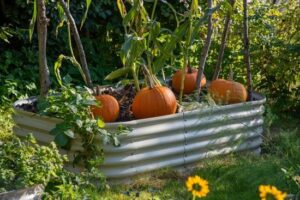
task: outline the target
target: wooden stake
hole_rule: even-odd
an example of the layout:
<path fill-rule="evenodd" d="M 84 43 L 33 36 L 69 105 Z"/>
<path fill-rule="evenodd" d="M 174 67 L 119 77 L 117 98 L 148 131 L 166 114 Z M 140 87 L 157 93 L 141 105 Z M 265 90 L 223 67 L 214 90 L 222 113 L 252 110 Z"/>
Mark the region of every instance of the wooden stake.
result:
<path fill-rule="evenodd" d="M 201 84 L 202 76 L 204 71 L 206 59 L 207 57 L 211 42 L 212 32 L 213 34 L 212 19 L 212 15 L 211 13 L 208 17 L 208 24 L 207 35 L 205 43 L 200 56 L 199 64 L 198 68 L 197 81 L 196 81 L 198 96 L 198 100 L 200 100 L 201 88 Z M 212 9 L 212 0 L 208 0 L 208 9 Z"/>
<path fill-rule="evenodd" d="M 244 28 L 244 61 L 246 65 L 247 69 L 247 82 L 248 98 L 251 102 L 253 100 L 252 93 L 253 89 L 252 82 L 252 78 L 250 60 L 249 44 L 248 27 L 248 15 L 247 0 L 243 0 L 244 14 L 243 20 Z"/>
<path fill-rule="evenodd" d="M 86 59 L 86 57 L 81 41 L 75 21 L 71 14 L 65 1 L 63 0 L 59 0 L 60 3 L 64 11 L 69 22 L 72 34 L 76 43 L 77 48 L 79 53 L 79 57 L 81 65 L 83 71 L 85 76 L 84 78 L 87 85 L 89 87 L 92 89 L 93 89 L 93 84 L 90 75 Z"/>
<path fill-rule="evenodd" d="M 224 51 L 226 46 L 227 36 L 228 38 L 229 29 L 231 22 L 231 12 L 228 11 L 225 21 L 224 28 L 222 35 L 221 45 L 220 50 L 218 55 L 218 59 L 216 64 L 215 69 L 212 80 L 214 80 L 218 79 L 221 70 L 222 60 L 223 62 Z M 231 0 L 231 2 L 230 2 L 232 7 L 234 6 L 235 0 Z"/>
<path fill-rule="evenodd" d="M 40 89 L 40 94 L 42 97 L 46 96 L 49 90 L 50 86 L 50 77 L 49 69 L 47 63 L 46 51 L 47 37 L 47 30 L 48 20 L 46 16 L 46 10 L 45 1 L 43 0 L 38 0 L 36 1 L 37 5 L 37 28 L 38 36 L 39 56 L 39 69 Z"/>

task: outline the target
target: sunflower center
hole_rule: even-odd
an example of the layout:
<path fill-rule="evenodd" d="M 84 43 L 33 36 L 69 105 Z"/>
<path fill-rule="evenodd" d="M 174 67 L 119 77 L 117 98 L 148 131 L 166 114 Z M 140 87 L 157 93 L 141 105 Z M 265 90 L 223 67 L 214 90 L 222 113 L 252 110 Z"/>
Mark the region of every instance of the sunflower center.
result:
<path fill-rule="evenodd" d="M 193 190 L 200 191 L 202 187 L 197 183 L 193 184 Z"/>
<path fill-rule="evenodd" d="M 276 199 L 273 194 L 268 193 L 266 196 L 266 200 L 276 200 Z"/>

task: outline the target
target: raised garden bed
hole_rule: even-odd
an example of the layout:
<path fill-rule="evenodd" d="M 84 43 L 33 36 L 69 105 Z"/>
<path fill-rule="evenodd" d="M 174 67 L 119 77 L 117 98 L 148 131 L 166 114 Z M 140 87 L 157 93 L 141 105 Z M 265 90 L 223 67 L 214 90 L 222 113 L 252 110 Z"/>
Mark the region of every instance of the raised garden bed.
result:
<path fill-rule="evenodd" d="M 264 104 L 266 100 L 261 94 L 254 93 L 254 101 L 229 105 L 211 107 L 159 117 L 124 122 L 106 123 L 106 129 L 115 129 L 120 125 L 127 126 L 133 130 L 128 134 L 120 136 L 121 147 L 115 147 L 111 145 L 104 145 L 105 160 L 101 169 L 108 179 L 122 179 L 134 176 L 139 174 L 166 167 L 184 167 L 206 158 L 238 151 L 250 151 L 259 154 L 262 141 Z M 19 108 L 20 105 L 31 103 L 36 99 L 30 97 L 30 99 L 20 100 L 14 103 L 14 114 L 13 118 L 15 122 L 14 131 L 16 135 L 23 137 L 30 133 L 34 135 L 39 143 L 47 144 L 55 138 L 48 132 L 55 127 L 57 123 L 61 122 L 61 119 L 45 117 L 31 112 L 25 111 Z M 80 139 L 75 139 L 72 143 L 70 150 L 62 150 L 62 153 L 66 153 L 71 160 L 76 151 L 82 150 Z M 96 142 L 103 146 L 101 138 L 97 138 Z M 72 169 L 68 166 L 72 170 L 78 170 L 78 168 Z"/>

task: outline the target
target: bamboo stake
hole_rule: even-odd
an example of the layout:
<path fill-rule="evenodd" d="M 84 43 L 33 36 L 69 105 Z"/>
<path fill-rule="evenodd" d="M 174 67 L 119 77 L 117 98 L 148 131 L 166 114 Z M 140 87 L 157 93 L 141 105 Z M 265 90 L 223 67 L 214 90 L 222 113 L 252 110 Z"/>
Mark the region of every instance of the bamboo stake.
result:
<path fill-rule="evenodd" d="M 86 59 L 86 57 L 81 41 L 75 21 L 71 14 L 65 1 L 63 0 L 59 0 L 60 3 L 64 11 L 69 22 L 72 34 L 76 43 L 76 45 L 78 49 L 80 62 L 85 76 L 85 80 L 88 87 L 93 88 L 93 84 L 90 75 Z"/>
<path fill-rule="evenodd" d="M 228 11 L 225 21 L 224 28 L 222 35 L 221 45 L 218 56 L 218 59 L 216 64 L 215 69 L 212 80 L 214 80 L 218 79 L 221 70 L 222 60 L 223 62 L 224 51 L 225 49 L 228 36 L 230 24 L 231 24 L 231 13 L 232 12 Z M 234 6 L 235 0 L 231 0 L 230 2 L 232 7 Z"/>
<path fill-rule="evenodd" d="M 46 16 L 46 10 L 45 1 L 43 0 L 37 0 L 37 28 L 38 36 L 39 56 L 39 69 L 40 89 L 40 94 L 42 97 L 47 95 L 48 92 L 50 87 L 50 80 L 49 75 L 50 77 L 49 69 L 47 63 L 46 51 L 47 37 L 47 28 L 48 20 Z"/>
<path fill-rule="evenodd" d="M 199 64 L 198 68 L 197 81 L 196 81 L 198 96 L 198 101 L 200 100 L 201 88 L 201 83 L 203 72 L 204 72 L 205 64 L 208 53 L 210 47 L 213 30 L 212 23 L 212 14 L 209 14 L 208 19 L 208 27 L 206 40 L 200 56 Z M 208 9 L 212 9 L 212 0 L 208 0 Z"/>
<path fill-rule="evenodd" d="M 248 98 L 251 102 L 252 100 L 252 90 L 253 92 L 252 79 L 251 68 L 250 59 L 249 44 L 248 27 L 248 15 L 247 0 L 243 0 L 244 15 L 243 19 L 244 31 L 244 61 L 246 65 L 247 69 L 247 82 Z"/>

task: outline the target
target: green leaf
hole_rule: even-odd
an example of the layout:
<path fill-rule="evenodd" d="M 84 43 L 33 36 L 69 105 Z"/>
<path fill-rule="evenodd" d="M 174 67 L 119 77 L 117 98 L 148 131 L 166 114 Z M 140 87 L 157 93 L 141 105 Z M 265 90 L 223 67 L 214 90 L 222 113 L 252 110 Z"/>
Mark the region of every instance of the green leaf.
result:
<path fill-rule="evenodd" d="M 162 54 L 159 58 L 155 60 L 153 64 L 154 68 L 154 72 L 157 73 L 160 71 L 164 64 L 165 64 L 166 60 L 170 58 L 174 49 L 175 49 L 177 45 L 182 39 L 185 36 L 188 29 L 188 23 L 184 23 L 177 27 L 171 37 L 163 46 L 161 50 L 161 54 Z"/>
<path fill-rule="evenodd" d="M 54 66 L 54 72 L 56 79 L 58 82 L 60 86 L 64 86 L 63 85 L 60 73 L 60 68 L 62 64 L 62 61 L 64 57 L 64 55 L 60 54 L 62 55 L 59 55 L 58 59 L 55 61 Z"/>
<path fill-rule="evenodd" d="M 199 9 L 199 5 L 198 0 L 192 0 L 191 11 L 193 13 L 197 13 Z"/>
<path fill-rule="evenodd" d="M 105 77 L 105 80 L 112 80 L 120 77 L 123 76 L 129 72 L 130 72 L 130 68 L 128 67 L 125 67 L 118 69 L 112 72 Z"/>
<path fill-rule="evenodd" d="M 233 6 L 227 1 L 224 1 L 219 4 L 224 7 L 224 8 L 228 13 L 232 14 L 233 10 Z"/>
<path fill-rule="evenodd" d="M 60 73 L 60 67 L 61 69 L 63 59 L 70 61 L 79 71 L 82 77 L 86 84 L 86 78 L 84 73 L 81 67 L 81 66 L 76 59 L 76 58 L 63 55 L 64 54 L 60 54 L 54 65 L 54 72 L 57 80 L 61 87 L 62 85 L 63 87 L 63 84 Z"/>
<path fill-rule="evenodd" d="M 99 119 L 97 119 L 97 126 L 100 128 L 104 128 L 105 126 L 105 124 L 103 120 Z"/>
<path fill-rule="evenodd" d="M 123 19 L 125 17 L 127 12 L 126 9 L 125 4 L 124 6 L 123 0 L 117 0 L 117 5 L 120 13 Z"/>
<path fill-rule="evenodd" d="M 33 5 L 34 3 L 33 8 L 33 14 L 30 22 L 29 29 L 29 41 L 31 42 L 34 29 L 36 23 L 37 13 L 37 4 L 36 0 L 34 0 Z"/>
<path fill-rule="evenodd" d="M 67 106 L 69 107 L 72 112 L 72 113 L 76 114 L 78 111 L 78 110 L 75 105 L 72 105 L 68 104 Z"/>
<path fill-rule="evenodd" d="M 150 27 L 149 40 L 155 40 L 158 36 L 160 32 L 160 23 L 158 22 L 152 22 L 150 26 L 152 27 Z"/>
<path fill-rule="evenodd" d="M 65 22 L 67 22 L 67 20 L 65 16 L 64 11 L 61 5 L 59 4 L 61 3 L 57 3 L 57 9 L 59 14 L 60 22 L 56 27 L 55 35 L 57 36 L 58 34 L 58 30 L 63 27 Z"/>
<path fill-rule="evenodd" d="M 68 74 L 67 75 L 63 77 L 63 81 L 67 84 L 71 84 L 72 80 L 73 80 L 71 76 Z"/>
<path fill-rule="evenodd" d="M 113 142 L 114 146 L 118 146 L 116 147 L 120 146 L 120 142 L 117 137 L 114 137 L 113 135 Z"/>
<path fill-rule="evenodd" d="M 67 135 L 63 134 L 57 134 L 54 140 L 57 145 L 61 147 L 63 147 L 67 145 L 70 140 L 70 139 Z"/>
<path fill-rule="evenodd" d="M 64 134 L 73 139 L 74 137 L 75 139 L 75 135 L 74 132 L 70 129 L 69 129 L 65 131 L 64 130 Z"/>
<path fill-rule="evenodd" d="M 86 9 L 83 17 L 81 23 L 80 29 L 81 29 L 87 17 L 88 11 L 91 4 L 92 0 L 86 0 Z"/>
<path fill-rule="evenodd" d="M 134 19 L 137 13 L 137 5 L 134 5 L 124 17 L 123 20 L 123 25 L 126 26 L 130 24 Z"/>
<path fill-rule="evenodd" d="M 82 128 L 83 124 L 83 121 L 79 119 L 76 120 L 76 125 L 80 128 Z"/>

